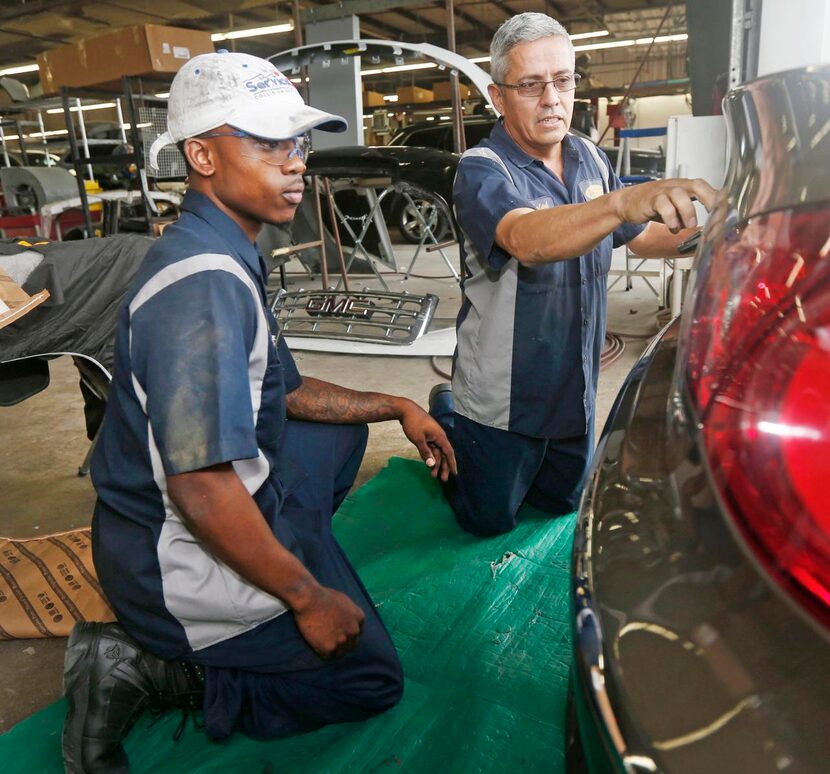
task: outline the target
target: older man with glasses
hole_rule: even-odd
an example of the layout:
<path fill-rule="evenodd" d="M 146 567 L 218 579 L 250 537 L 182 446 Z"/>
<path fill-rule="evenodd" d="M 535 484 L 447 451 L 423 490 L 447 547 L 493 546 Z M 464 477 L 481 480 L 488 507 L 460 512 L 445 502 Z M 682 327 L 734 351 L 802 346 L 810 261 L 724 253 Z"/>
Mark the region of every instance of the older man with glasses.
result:
<path fill-rule="evenodd" d="M 266 301 L 266 269 L 254 242 L 263 223 L 289 223 L 303 196 L 305 133 L 314 128 L 335 132 L 346 127 L 343 119 L 306 106 L 292 83 L 264 59 L 227 52 L 196 57 L 184 65 L 171 84 L 167 130 L 150 149 L 153 163 L 163 145 L 178 143 L 187 160 L 190 186 L 181 217 L 151 248 L 120 310 L 114 369 L 106 416 L 90 471 L 98 496 L 92 529 L 95 566 L 102 586 L 117 615 L 118 624 L 81 623 L 72 631 L 66 656 L 65 687 L 69 708 L 62 737 L 66 772 L 125 772 L 128 764 L 121 742 L 145 707 L 203 709 L 207 733 L 221 739 L 237 729 L 260 739 L 304 732 L 327 723 L 362 720 L 395 705 L 402 693 L 402 674 L 397 654 L 371 599 L 331 533 L 331 518 L 353 483 L 365 449 L 369 422 L 397 419 L 436 476 L 445 478 L 456 468 L 444 430 L 424 410 L 405 398 L 347 389 L 300 375 Z"/>
<path fill-rule="evenodd" d="M 574 49 L 563 25 L 542 13 L 522 13 L 506 21 L 492 38 L 490 95 L 501 117 L 488 138 L 462 155 L 454 186 L 454 202 L 462 235 L 462 254 L 466 265 L 465 298 L 457 320 L 458 337 L 452 384 L 436 385 L 430 396 L 431 411 L 448 431 L 460 470 L 444 487 L 461 527 L 480 536 L 505 533 L 515 527 L 518 509 L 524 502 L 553 515 L 570 513 L 577 505 L 592 452 L 596 389 L 607 316 L 607 278 L 613 248 L 624 244 L 643 257 L 669 257 L 697 225 L 693 199 L 711 207 L 716 192 L 702 180 L 664 180 L 623 188 L 604 153 L 592 143 L 569 134 L 577 83 Z"/>

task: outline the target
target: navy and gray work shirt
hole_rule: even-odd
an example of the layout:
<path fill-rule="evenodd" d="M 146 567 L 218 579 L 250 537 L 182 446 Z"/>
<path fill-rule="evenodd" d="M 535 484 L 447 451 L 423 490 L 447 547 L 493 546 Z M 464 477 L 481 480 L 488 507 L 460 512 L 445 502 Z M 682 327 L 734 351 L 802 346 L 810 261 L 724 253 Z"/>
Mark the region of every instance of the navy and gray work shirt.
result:
<path fill-rule="evenodd" d="M 622 186 L 607 158 L 593 143 L 568 134 L 563 140 L 564 181 L 516 145 L 499 120 L 488 138 L 461 156 L 453 189 L 454 204 L 462 235 L 462 254 L 469 276 L 464 283 L 465 299 L 458 317 L 453 389 L 456 412 L 481 424 L 537 438 L 563 439 L 585 435 L 593 418 L 596 389 L 607 316 L 607 278 L 613 248 L 626 243 L 643 231 L 643 226 L 622 225 L 589 252 L 573 259 L 526 267 L 505 252 L 495 241 L 496 226 L 507 213 L 518 208 L 539 209 L 584 202 Z"/>
<path fill-rule="evenodd" d="M 167 493 L 167 477 L 229 461 L 275 533 L 284 496 L 280 451 L 286 417 L 285 395 L 301 385 L 301 376 L 266 304 L 264 262 L 241 228 L 204 196 L 191 190 L 184 199 L 182 217 L 151 247 L 119 312 L 114 368 L 105 421 L 92 463 L 92 477 L 99 497 L 93 523 L 93 543 L 96 568 L 105 591 L 125 629 L 161 657 L 175 658 L 238 635 L 286 611 L 282 601 L 249 583 L 207 551 L 191 533 Z"/>

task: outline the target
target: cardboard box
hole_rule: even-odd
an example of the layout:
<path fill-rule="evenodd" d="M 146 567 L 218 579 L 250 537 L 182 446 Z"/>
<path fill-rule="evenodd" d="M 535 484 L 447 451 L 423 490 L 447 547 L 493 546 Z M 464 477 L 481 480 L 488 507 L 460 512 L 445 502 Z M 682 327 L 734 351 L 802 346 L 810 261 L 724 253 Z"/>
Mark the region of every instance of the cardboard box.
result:
<path fill-rule="evenodd" d="M 433 83 L 433 92 L 435 101 L 451 101 L 451 82 L 448 80 Z M 459 93 L 462 100 L 469 99 L 471 92 L 470 88 L 463 84 L 459 84 Z"/>
<path fill-rule="evenodd" d="M 47 300 L 50 296 L 49 291 L 45 289 L 31 297 L 4 272 L 0 269 L 0 328 L 4 328 Z"/>
<path fill-rule="evenodd" d="M 432 90 L 411 86 L 405 87 L 398 87 L 396 92 L 398 96 L 398 103 L 408 104 L 417 103 L 425 103 L 432 102 L 434 98 Z"/>
<path fill-rule="evenodd" d="M 73 87 L 107 86 L 117 84 L 123 76 L 149 76 L 175 73 L 187 60 L 199 54 L 212 53 L 214 48 L 210 32 L 150 24 L 133 26 L 44 52 L 37 56 L 41 83 L 45 95 L 56 94 L 62 86 Z"/>
<path fill-rule="evenodd" d="M 363 92 L 363 107 L 381 107 L 386 104 L 382 93 L 374 91 L 368 90 Z"/>
<path fill-rule="evenodd" d="M 115 616 L 101 592 L 92 558 L 92 542 L 89 528 L 53 535 L 21 540 L 0 537 L 0 597 L 4 597 L 3 612 L 3 628 L 9 637 L 19 639 L 55 637 L 67 637 L 78 620 L 107 622 L 115 620 Z"/>

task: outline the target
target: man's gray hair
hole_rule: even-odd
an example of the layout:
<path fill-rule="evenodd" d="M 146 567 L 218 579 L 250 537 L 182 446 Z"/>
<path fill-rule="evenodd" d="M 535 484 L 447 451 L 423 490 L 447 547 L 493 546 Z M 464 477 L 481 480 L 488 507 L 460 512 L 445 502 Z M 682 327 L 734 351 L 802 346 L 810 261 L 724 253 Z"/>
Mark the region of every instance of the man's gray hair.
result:
<path fill-rule="evenodd" d="M 495 82 L 503 82 L 507 72 L 509 51 L 518 44 L 534 41 L 545 37 L 560 36 L 564 37 L 573 52 L 573 45 L 567 32 L 563 25 L 546 14 L 533 12 L 526 12 L 514 16 L 508 19 L 498 28 L 491 42 L 490 51 L 491 60 L 490 65 L 491 78 Z"/>

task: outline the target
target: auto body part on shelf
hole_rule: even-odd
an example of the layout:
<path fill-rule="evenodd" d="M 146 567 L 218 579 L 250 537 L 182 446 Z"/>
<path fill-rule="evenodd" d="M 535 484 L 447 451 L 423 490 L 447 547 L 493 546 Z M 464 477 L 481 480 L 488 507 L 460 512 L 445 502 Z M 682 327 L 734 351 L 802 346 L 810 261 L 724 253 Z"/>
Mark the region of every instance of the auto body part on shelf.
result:
<path fill-rule="evenodd" d="M 392 56 L 398 65 L 407 60 L 417 61 L 432 60 L 442 68 L 448 67 L 460 73 L 472 82 L 484 99 L 496 110 L 489 96 L 488 85 L 492 82 L 489 74 L 480 67 L 462 55 L 428 43 L 410 43 L 373 39 L 359 39 L 321 42 L 293 48 L 273 55 L 269 59 L 279 71 L 295 74 L 304 66 L 319 63 L 325 66 L 325 62 L 346 57 L 360 56 L 365 62 Z"/>

